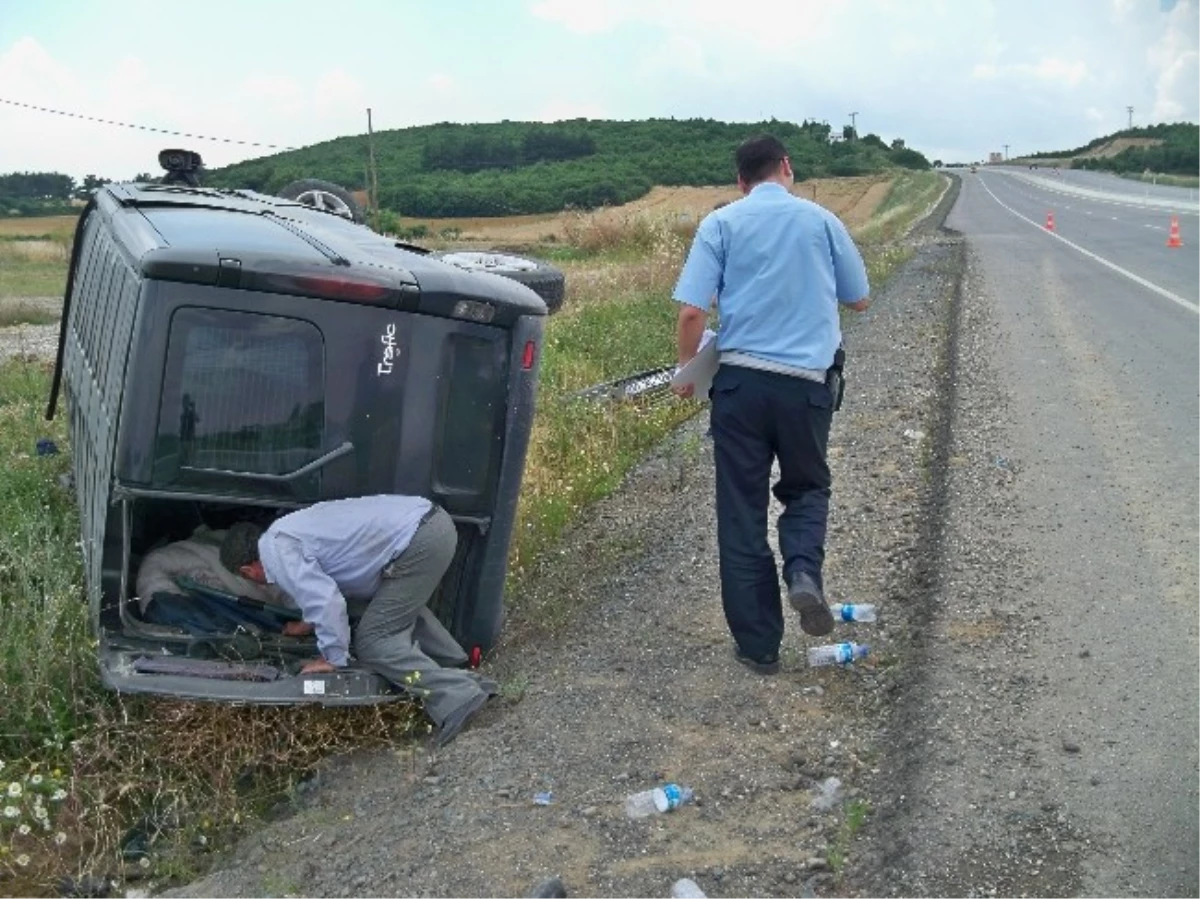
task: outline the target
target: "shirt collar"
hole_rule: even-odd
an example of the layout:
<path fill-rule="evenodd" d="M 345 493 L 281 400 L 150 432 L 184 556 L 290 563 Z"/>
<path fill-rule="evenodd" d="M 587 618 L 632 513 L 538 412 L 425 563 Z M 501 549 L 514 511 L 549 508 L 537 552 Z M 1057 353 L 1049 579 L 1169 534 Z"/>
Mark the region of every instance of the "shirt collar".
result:
<path fill-rule="evenodd" d="M 756 185 L 751 189 L 750 194 L 754 194 L 761 191 L 765 192 L 780 191 L 788 193 L 787 187 L 774 181 L 763 181 Z"/>

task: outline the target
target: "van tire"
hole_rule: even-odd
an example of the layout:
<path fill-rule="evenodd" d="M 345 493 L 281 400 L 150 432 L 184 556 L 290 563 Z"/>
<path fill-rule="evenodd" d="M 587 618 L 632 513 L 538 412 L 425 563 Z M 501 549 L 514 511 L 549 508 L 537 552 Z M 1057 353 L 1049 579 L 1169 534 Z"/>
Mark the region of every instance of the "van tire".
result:
<path fill-rule="evenodd" d="M 503 276 L 529 287 L 544 301 L 550 314 L 555 313 L 562 306 L 565 296 L 565 277 L 563 272 L 545 262 L 525 256 L 519 256 L 496 250 L 488 251 L 455 251 L 433 252 L 431 256 L 468 271 L 483 271 Z"/>
<path fill-rule="evenodd" d="M 334 183 L 318 179 L 302 179 L 288 183 L 278 191 L 277 196 L 290 200 L 297 200 L 303 203 L 341 216 L 359 224 L 364 223 L 365 217 L 362 208 L 349 191 Z"/>

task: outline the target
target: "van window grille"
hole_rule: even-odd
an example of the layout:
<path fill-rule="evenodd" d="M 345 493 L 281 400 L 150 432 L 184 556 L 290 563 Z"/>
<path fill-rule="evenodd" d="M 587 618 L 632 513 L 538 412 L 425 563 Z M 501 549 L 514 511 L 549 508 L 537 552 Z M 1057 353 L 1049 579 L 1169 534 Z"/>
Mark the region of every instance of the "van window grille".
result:
<path fill-rule="evenodd" d="M 155 469 L 155 482 L 175 482 L 182 468 L 278 474 L 291 472 L 321 455 L 324 425 L 324 354 L 320 331 L 309 322 L 268 316 L 192 308 L 177 310 L 172 320 L 164 386 L 159 414 Z"/>

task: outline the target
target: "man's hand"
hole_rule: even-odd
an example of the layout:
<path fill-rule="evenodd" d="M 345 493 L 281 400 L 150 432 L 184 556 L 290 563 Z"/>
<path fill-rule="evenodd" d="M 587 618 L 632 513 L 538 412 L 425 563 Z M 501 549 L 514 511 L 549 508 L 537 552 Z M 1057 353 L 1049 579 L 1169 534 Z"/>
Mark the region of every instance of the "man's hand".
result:
<path fill-rule="evenodd" d="M 674 394 L 681 398 L 687 399 L 692 397 L 694 393 L 694 384 L 690 383 L 671 387 Z"/>
<path fill-rule="evenodd" d="M 323 658 L 317 658 L 305 664 L 301 670 L 300 674 L 314 674 L 333 673 L 338 669 Z"/>
<path fill-rule="evenodd" d="M 870 299 L 865 297 L 852 303 L 844 304 L 849 308 L 859 313 L 866 311 L 870 304 Z"/>
<path fill-rule="evenodd" d="M 282 631 L 283 635 L 291 637 L 303 637 L 311 635 L 314 631 L 314 625 L 308 622 L 302 621 L 289 621 L 284 624 Z"/>

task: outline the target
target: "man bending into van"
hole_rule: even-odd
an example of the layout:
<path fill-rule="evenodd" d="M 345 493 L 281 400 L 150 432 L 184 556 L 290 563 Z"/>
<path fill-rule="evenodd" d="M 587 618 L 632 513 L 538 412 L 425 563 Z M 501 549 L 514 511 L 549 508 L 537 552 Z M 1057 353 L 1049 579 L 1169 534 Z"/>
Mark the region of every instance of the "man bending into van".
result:
<path fill-rule="evenodd" d="M 426 606 L 454 556 L 458 536 L 449 514 L 423 497 L 379 495 L 318 503 L 279 518 L 265 532 L 248 521 L 231 526 L 221 546 L 221 562 L 227 569 L 259 584 L 276 584 L 296 602 L 304 621 L 287 623 L 283 633 L 296 637 L 315 632 L 321 657 L 304 665 L 304 674 L 333 672 L 350 664 L 351 638 L 346 598 L 370 600 L 355 630 L 353 648 L 356 661 L 398 687 L 421 697 L 427 714 L 439 728 L 438 745 L 449 742 L 498 689 L 495 682 L 454 666 L 466 663 L 466 653 Z"/>

